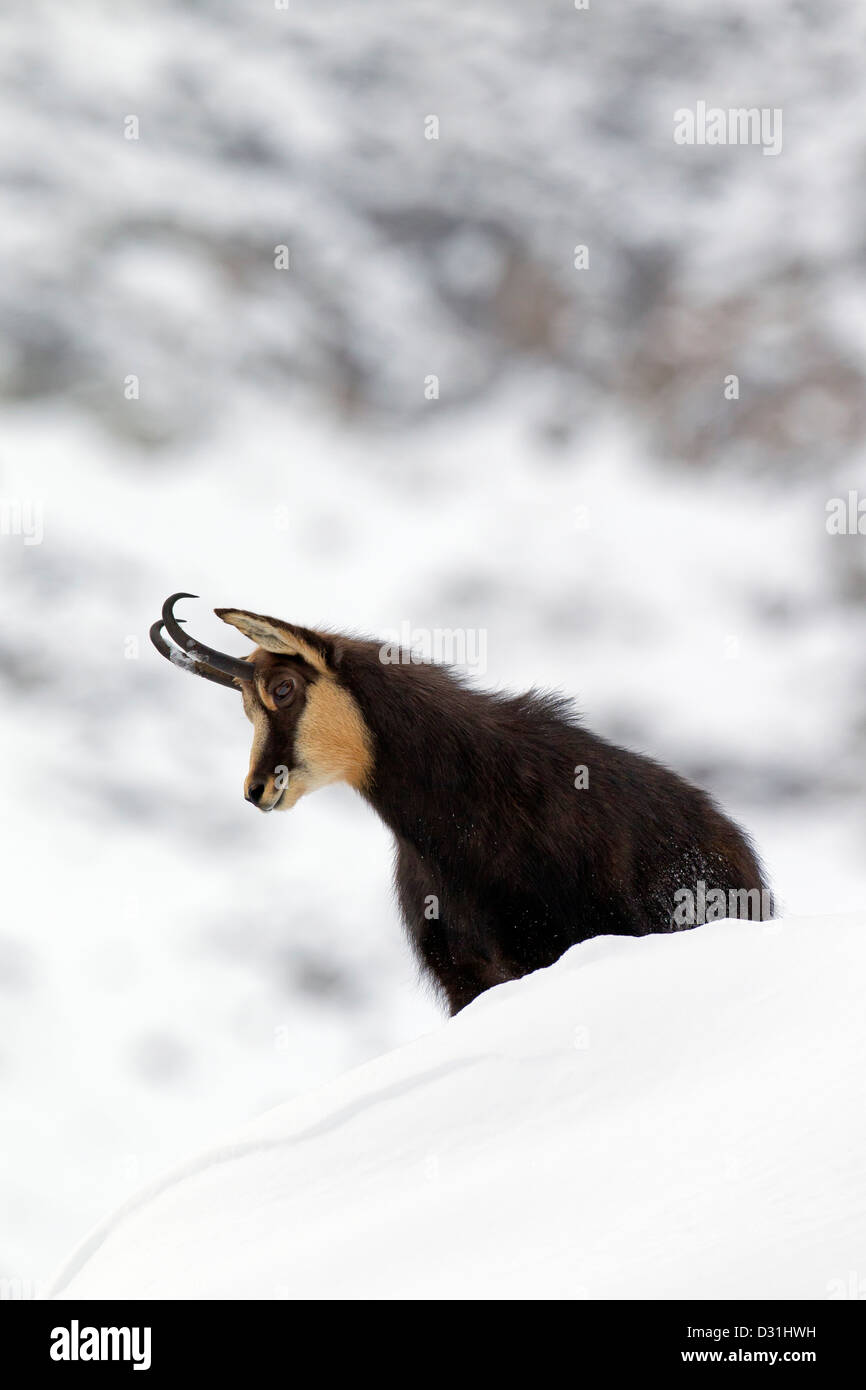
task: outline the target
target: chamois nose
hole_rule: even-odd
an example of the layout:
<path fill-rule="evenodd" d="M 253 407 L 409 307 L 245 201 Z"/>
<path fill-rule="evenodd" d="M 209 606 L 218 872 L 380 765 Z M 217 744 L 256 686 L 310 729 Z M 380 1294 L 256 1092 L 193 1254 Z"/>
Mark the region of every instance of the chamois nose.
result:
<path fill-rule="evenodd" d="M 245 799 L 255 805 L 259 804 L 264 793 L 266 784 L 261 781 L 252 781 L 246 786 L 245 793 Z"/>

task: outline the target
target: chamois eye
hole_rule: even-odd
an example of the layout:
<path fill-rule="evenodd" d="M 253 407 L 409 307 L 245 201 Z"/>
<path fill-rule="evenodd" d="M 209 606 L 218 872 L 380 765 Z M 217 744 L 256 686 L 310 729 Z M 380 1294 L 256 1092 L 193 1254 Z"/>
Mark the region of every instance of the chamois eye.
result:
<path fill-rule="evenodd" d="M 277 706 L 285 706 L 290 702 L 294 695 L 297 684 L 296 680 L 292 677 L 286 677 L 277 683 L 272 690 L 272 696 Z"/>

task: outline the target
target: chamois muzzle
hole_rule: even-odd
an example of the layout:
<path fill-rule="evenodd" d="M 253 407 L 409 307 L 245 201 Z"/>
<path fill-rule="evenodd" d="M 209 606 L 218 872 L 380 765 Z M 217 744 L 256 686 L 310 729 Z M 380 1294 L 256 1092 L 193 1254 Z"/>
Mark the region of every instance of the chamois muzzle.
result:
<path fill-rule="evenodd" d="M 183 598 L 197 598 L 193 594 L 178 592 L 169 597 L 163 605 L 162 618 L 150 627 L 150 637 L 153 644 L 163 656 L 174 664 L 204 678 L 236 690 L 238 681 L 252 681 L 253 669 L 249 663 L 211 648 L 193 638 L 184 631 L 173 611 L 174 603 Z M 162 636 L 163 626 L 177 645 L 172 647 Z"/>

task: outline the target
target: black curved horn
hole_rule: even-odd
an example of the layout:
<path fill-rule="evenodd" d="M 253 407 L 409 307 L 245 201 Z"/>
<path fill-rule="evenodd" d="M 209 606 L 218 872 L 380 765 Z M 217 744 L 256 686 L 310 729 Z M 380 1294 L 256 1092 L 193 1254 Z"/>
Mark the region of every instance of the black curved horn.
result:
<path fill-rule="evenodd" d="M 173 611 L 174 604 L 181 598 L 198 596 L 178 592 L 169 597 L 163 606 L 161 621 L 153 625 L 150 630 L 151 641 L 160 653 L 175 664 L 205 677 L 236 688 L 234 680 L 251 681 L 254 673 L 250 663 L 215 650 L 191 637 L 183 629 Z M 161 633 L 162 626 L 178 646 L 172 648 L 163 639 Z"/>
<path fill-rule="evenodd" d="M 235 690 L 239 689 L 234 679 L 204 663 L 198 663 L 178 648 L 169 645 L 162 636 L 163 620 L 159 620 L 151 626 L 149 632 L 151 642 L 158 651 L 172 663 L 197 675 Z"/>

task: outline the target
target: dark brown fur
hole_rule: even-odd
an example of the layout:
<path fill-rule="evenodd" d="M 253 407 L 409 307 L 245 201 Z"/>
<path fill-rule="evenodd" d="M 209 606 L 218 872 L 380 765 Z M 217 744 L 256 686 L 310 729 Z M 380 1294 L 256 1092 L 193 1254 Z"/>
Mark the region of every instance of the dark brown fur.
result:
<path fill-rule="evenodd" d="M 612 744 L 584 729 L 563 698 L 535 693 L 508 697 L 472 690 L 446 669 L 430 664 L 383 664 L 378 643 L 314 633 L 268 619 L 275 627 L 314 640 L 328 670 L 321 675 L 300 657 L 259 651 L 254 659 L 261 678 L 297 663 L 303 700 L 315 682 L 334 680 L 353 697 L 362 717 L 371 760 L 359 790 L 395 836 L 395 884 L 402 914 L 419 959 L 444 993 L 453 1014 L 489 987 L 554 963 L 571 945 L 601 934 L 637 936 L 674 930 L 675 892 L 705 883 L 708 891 L 766 890 L 761 867 L 747 837 L 703 792 L 656 762 Z M 279 714 L 264 758 L 293 765 L 292 733 L 303 710 Z M 575 788 L 575 768 L 588 768 L 588 787 Z"/>

